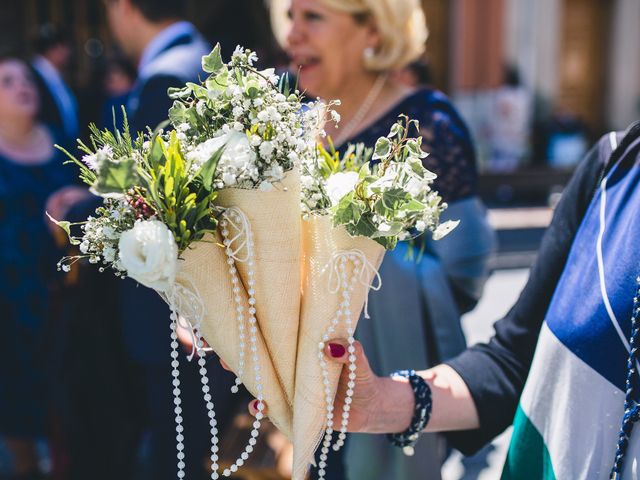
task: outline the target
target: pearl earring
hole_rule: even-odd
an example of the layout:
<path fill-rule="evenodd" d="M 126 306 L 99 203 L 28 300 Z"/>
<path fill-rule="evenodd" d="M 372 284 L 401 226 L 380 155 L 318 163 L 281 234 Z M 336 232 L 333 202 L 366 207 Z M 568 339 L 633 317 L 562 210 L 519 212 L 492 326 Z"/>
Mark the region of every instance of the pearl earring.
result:
<path fill-rule="evenodd" d="M 363 58 L 365 62 L 369 62 L 370 61 L 374 58 L 375 54 L 375 49 L 372 47 L 366 47 L 363 51 Z"/>

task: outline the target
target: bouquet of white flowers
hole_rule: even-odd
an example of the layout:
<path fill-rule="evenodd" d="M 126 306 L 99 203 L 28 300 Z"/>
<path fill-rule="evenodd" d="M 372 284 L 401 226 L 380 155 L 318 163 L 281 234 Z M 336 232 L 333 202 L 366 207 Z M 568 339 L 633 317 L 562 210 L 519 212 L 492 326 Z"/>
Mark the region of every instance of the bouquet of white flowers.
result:
<path fill-rule="evenodd" d="M 95 215 L 78 225 L 56 221 L 70 236 L 71 243 L 80 246 L 80 255 L 62 258 L 58 268 L 68 271 L 72 264 L 83 258 L 122 277 L 127 276 L 157 291 L 172 309 L 172 360 L 178 441 L 182 438 L 177 339 L 176 330 L 180 324 L 192 331 L 203 383 L 203 392 L 211 423 L 213 478 L 218 478 L 217 421 L 204 367 L 203 338 L 238 375 L 234 392 L 242 382 L 259 401 L 260 412 L 245 451 L 222 476 L 229 476 L 244 462 L 255 445 L 265 400 L 269 406 L 269 417 L 286 435 L 291 436 L 293 385 L 300 296 L 300 252 L 299 157 L 313 150 L 315 143 L 309 132 L 299 96 L 270 71 L 258 71 L 252 66 L 256 54 L 238 47 L 227 65 L 221 61 L 219 46 L 203 59 L 203 69 L 211 74 L 202 85 L 191 84 L 169 92 L 176 99 L 169 113 L 174 129 L 171 133 L 151 132 L 132 138 L 125 123 L 124 133 L 92 128 L 91 145 L 79 144 L 84 155 L 79 159 L 66 152 L 80 168 L 80 176 L 104 202 Z M 183 458 L 178 458 L 179 473 L 184 467 Z"/>
<path fill-rule="evenodd" d="M 386 249 L 393 249 L 399 240 L 407 240 L 431 230 L 435 239 L 440 238 L 456 226 L 457 222 L 439 223 L 439 216 L 446 206 L 431 186 L 436 176 L 424 168 L 421 160 L 426 155 L 421 148 L 421 138 L 408 138 L 410 126 L 419 126 L 405 117 L 394 124 L 388 136 L 378 139 L 374 150 L 366 149 L 363 145 L 349 146 L 342 156 L 330 146 L 330 152 L 319 145 L 318 155 L 303 162 L 302 189 L 302 204 L 304 219 L 302 228 L 303 270 L 302 301 L 293 416 L 294 478 L 303 478 L 323 435 L 319 465 L 319 477 L 323 478 L 335 424 L 339 426 L 338 440 L 333 447 L 336 451 L 342 446 L 346 437 L 351 399 L 355 385 L 355 362 L 354 333 L 362 308 L 368 317 L 366 306 L 368 291 L 380 289 L 381 280 L 377 272 Z M 349 387 L 342 412 L 335 412 L 332 407 L 342 366 L 326 362 L 323 353 L 326 342 L 334 338 L 348 338 L 349 368 Z M 310 415 L 309 411 L 316 411 L 325 409 L 325 415 Z"/>
<path fill-rule="evenodd" d="M 255 53 L 238 47 L 227 64 L 222 61 L 219 45 L 201 61 L 208 76 L 202 83 L 169 90 L 175 102 L 169 112 L 172 132 L 149 132 L 132 137 L 125 122 L 124 132 L 101 131 L 92 126 L 90 145 L 79 144 L 84 155 L 79 159 L 66 152 L 80 169 L 80 176 L 103 201 L 95 214 L 79 225 L 57 220 L 81 254 L 62 258 L 58 267 L 66 271 L 81 258 L 156 290 L 171 308 L 171 363 L 173 367 L 179 478 L 184 477 L 184 462 L 177 333 L 179 325 L 193 332 L 194 357 L 197 353 L 212 437 L 212 478 L 232 475 L 247 459 L 256 442 L 266 401 L 271 421 L 294 442 L 294 480 L 303 479 L 324 432 L 320 468 L 323 476 L 333 425 L 333 404 L 340 368 L 325 362 L 321 350 L 330 338 L 349 337 L 350 379 L 354 379 L 353 333 L 370 289 L 376 289 L 380 281 L 377 271 L 386 250 L 427 230 L 439 238 L 456 225 L 450 223 L 439 225 L 439 216 L 445 206 L 430 186 L 436 176 L 423 168 L 420 138 L 409 138 L 408 130 L 415 123 L 402 118 L 372 150 L 359 146 L 349 147 L 343 155 L 317 145 L 328 106 L 302 106 L 301 95 L 271 71 L 255 69 Z M 228 468 L 219 473 L 217 423 L 205 368 L 204 339 L 237 375 L 234 393 L 242 383 L 259 400 L 257 417 L 243 454 Z M 341 415 L 337 449 L 343 443 L 348 423 L 350 397 Z"/>
<path fill-rule="evenodd" d="M 226 146 L 218 165 L 219 176 L 216 187 L 220 190 L 215 204 L 234 211 L 238 221 L 229 221 L 226 230 L 241 281 L 255 301 L 256 318 L 285 394 L 288 406 L 293 405 L 294 381 L 298 330 L 300 274 L 300 185 L 298 165 L 300 159 L 311 155 L 315 147 L 315 140 L 310 134 L 309 122 L 314 111 L 302 108 L 299 93 L 291 91 L 286 79 L 279 79 L 272 69 L 259 71 L 254 68 L 255 54 L 238 46 L 228 64 L 223 65 L 218 47 L 203 60 L 203 67 L 210 75 L 202 85 L 188 84 L 185 88 L 174 90 L 171 94 L 176 100 L 170 111 L 170 119 L 183 136 L 188 158 L 201 163 L 222 145 Z"/>

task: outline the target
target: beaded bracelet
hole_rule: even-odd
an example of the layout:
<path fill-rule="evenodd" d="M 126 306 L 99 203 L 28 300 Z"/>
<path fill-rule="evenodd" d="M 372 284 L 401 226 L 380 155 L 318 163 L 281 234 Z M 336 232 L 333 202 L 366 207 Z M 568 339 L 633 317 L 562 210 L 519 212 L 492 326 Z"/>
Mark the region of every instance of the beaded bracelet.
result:
<path fill-rule="evenodd" d="M 401 433 L 391 434 L 387 434 L 388 440 L 395 446 L 402 448 L 404 455 L 411 456 L 415 453 L 414 447 L 428 423 L 430 419 L 432 407 L 432 393 L 429 384 L 413 370 L 401 370 L 391 374 L 391 377 L 401 377 L 408 378 L 414 393 L 415 401 L 414 415 L 408 429 Z"/>

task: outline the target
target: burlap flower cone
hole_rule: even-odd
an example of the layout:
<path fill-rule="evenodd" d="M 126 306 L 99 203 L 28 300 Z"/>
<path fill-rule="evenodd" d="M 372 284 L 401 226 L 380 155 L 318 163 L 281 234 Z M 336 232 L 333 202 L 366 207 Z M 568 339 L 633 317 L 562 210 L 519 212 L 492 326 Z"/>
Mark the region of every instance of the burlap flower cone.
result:
<path fill-rule="evenodd" d="M 352 277 L 355 258 L 366 258 L 368 265 L 359 275 L 350 299 L 350 311 L 354 329 L 370 290 L 370 286 L 382 261 L 385 251 L 383 247 L 372 240 L 362 237 L 351 237 L 343 227 L 333 228 L 329 217 L 318 216 L 302 222 L 302 297 L 293 411 L 293 437 L 294 453 L 293 480 L 303 480 L 326 427 L 326 412 L 325 389 L 319 357 L 319 345 L 326 333 L 329 339 L 349 337 L 345 326 L 341 321 L 332 332 L 327 332 L 344 299 L 340 291 L 335 291 L 336 265 L 348 252 L 360 252 L 345 261 L 347 277 Z M 334 398 L 342 366 L 328 362 L 329 386 Z M 341 417 L 341 412 L 335 412 L 337 418 Z"/>
<path fill-rule="evenodd" d="M 239 334 L 236 306 L 234 299 L 233 287 L 228 269 L 227 259 L 219 237 L 207 236 L 204 241 L 194 243 L 191 248 L 183 253 L 176 282 L 189 289 L 194 286 L 204 305 L 204 317 L 201 328 L 204 339 L 234 372 L 238 372 L 239 362 Z M 268 407 L 268 415 L 273 423 L 286 435 L 291 439 L 291 409 L 275 371 L 260 329 L 257 333 L 257 343 L 264 397 Z M 245 368 L 241 379 L 247 388 L 253 395 L 257 394 L 254 367 L 251 358 L 249 341 L 247 337 L 246 341 Z M 248 310 L 247 295 L 244 288 L 239 288 L 245 315 Z"/>
<path fill-rule="evenodd" d="M 276 372 L 280 379 L 287 400 L 292 406 L 294 391 L 294 381 L 300 305 L 300 224 L 301 220 L 300 199 L 300 175 L 298 170 L 289 171 L 281 183 L 274 185 L 273 191 L 250 190 L 229 188 L 220 191 L 215 203 L 226 208 L 235 207 L 244 213 L 248 220 L 254 240 L 254 252 L 255 292 L 257 319 Z M 244 262 L 235 262 L 246 289 L 250 289 L 248 282 L 248 264 Z M 230 227 L 230 237 L 238 233 Z"/>

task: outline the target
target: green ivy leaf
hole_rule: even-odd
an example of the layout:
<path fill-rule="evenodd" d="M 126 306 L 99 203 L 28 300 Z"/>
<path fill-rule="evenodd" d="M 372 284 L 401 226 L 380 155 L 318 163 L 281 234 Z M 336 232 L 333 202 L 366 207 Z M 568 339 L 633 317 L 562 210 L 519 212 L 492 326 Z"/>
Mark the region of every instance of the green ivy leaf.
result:
<path fill-rule="evenodd" d="M 221 51 L 221 47 L 218 42 L 214 48 L 211 53 L 202 57 L 202 68 L 205 72 L 210 73 L 216 73 L 222 68 L 224 64 L 222 60 Z"/>
<path fill-rule="evenodd" d="M 354 193 L 351 192 L 342 198 L 336 207 L 334 218 L 334 225 L 337 226 L 339 225 L 356 224 L 360 221 L 364 209 L 361 201 L 355 198 Z"/>
<path fill-rule="evenodd" d="M 187 111 L 187 107 L 182 103 L 176 100 L 171 107 L 168 112 L 168 116 L 172 124 L 177 125 L 182 124 L 180 123 L 185 123 L 188 117 Z"/>
<path fill-rule="evenodd" d="M 187 85 L 191 90 L 194 97 L 199 100 L 204 100 L 204 101 L 208 100 L 209 97 L 208 92 L 206 88 L 200 85 L 194 83 L 188 82 Z"/>
<path fill-rule="evenodd" d="M 388 139 L 391 139 L 395 137 L 401 137 L 404 131 L 404 128 L 402 124 L 398 122 L 398 123 L 393 124 L 388 135 L 387 136 Z"/>
<path fill-rule="evenodd" d="M 385 137 L 380 137 L 375 144 L 374 153 L 371 160 L 382 159 L 387 157 L 391 151 L 391 147 L 392 145 L 390 140 Z"/>
<path fill-rule="evenodd" d="M 191 94 L 191 90 L 188 86 L 186 87 L 170 87 L 167 92 L 170 99 L 183 99 L 188 98 Z"/>
<path fill-rule="evenodd" d="M 105 160 L 100 164 L 96 181 L 92 187 L 93 191 L 98 195 L 102 196 L 115 193 L 122 194 L 138 184 L 139 179 L 135 170 L 136 164 L 133 158 L 128 157 L 124 157 L 116 160 Z"/>

